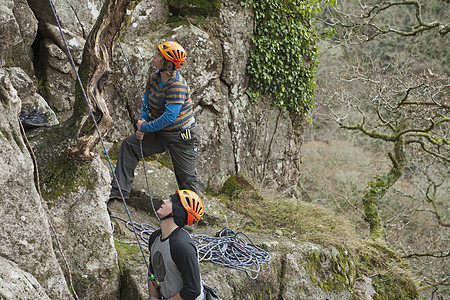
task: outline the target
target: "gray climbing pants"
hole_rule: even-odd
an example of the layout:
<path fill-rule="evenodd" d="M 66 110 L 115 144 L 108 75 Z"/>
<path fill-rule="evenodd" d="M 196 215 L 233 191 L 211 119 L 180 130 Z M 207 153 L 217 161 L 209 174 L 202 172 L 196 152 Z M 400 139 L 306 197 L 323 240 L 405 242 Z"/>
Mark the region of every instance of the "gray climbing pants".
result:
<path fill-rule="evenodd" d="M 168 150 L 171 156 L 172 161 L 177 182 L 179 189 L 188 189 L 199 193 L 199 184 L 196 169 L 197 149 L 200 143 L 200 134 L 199 126 L 190 129 L 190 134 L 165 135 L 158 132 L 145 133 L 142 143 L 142 148 L 144 157 L 154 154 L 162 153 Z M 124 139 L 121 146 L 115 172 L 117 179 L 122 190 L 129 193 L 131 190 L 131 185 L 134 180 L 134 172 L 141 158 L 140 142 L 133 134 Z M 119 188 L 113 177 L 112 187 Z"/>

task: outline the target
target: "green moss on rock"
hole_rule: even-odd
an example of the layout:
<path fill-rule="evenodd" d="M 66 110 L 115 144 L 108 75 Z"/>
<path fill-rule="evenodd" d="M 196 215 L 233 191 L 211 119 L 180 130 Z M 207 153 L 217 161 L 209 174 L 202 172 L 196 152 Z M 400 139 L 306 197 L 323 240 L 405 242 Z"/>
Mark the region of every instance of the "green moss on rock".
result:
<path fill-rule="evenodd" d="M 374 297 L 375 300 L 385 300 L 394 299 L 398 300 L 417 299 L 419 298 L 419 293 L 417 288 L 413 281 L 409 279 L 394 273 L 395 274 L 378 275 L 373 277 L 373 281 L 375 289 L 377 293 Z"/>
<path fill-rule="evenodd" d="M 218 15 L 218 13 L 221 7 L 220 0 L 169 0 L 168 3 L 170 12 L 175 15 L 188 16 L 214 16 Z"/>
<path fill-rule="evenodd" d="M 373 285 L 377 293 L 373 298 L 377 300 L 398 299 L 419 299 L 419 291 L 411 275 L 408 271 L 408 267 L 394 251 L 388 248 L 386 244 L 373 240 L 368 241 L 367 245 L 357 256 L 357 276 L 364 274 L 367 276 L 371 274 L 378 274 L 372 277 L 373 281 Z"/>
<path fill-rule="evenodd" d="M 9 141 L 11 140 L 9 134 L 8 136 L 8 132 L 2 128 L 0 128 L 0 134 L 3 136 Z"/>
<path fill-rule="evenodd" d="M 244 190 L 252 190 L 253 188 L 252 186 L 246 179 L 239 175 L 233 175 L 226 180 L 222 188 L 219 193 L 224 194 L 230 197 L 232 197 L 237 194 Z"/>
<path fill-rule="evenodd" d="M 330 255 L 319 251 L 312 251 L 307 259 L 306 271 L 308 272 L 311 282 L 325 292 L 339 292 L 345 290 L 351 290 L 356 273 L 354 265 L 351 261 L 353 258 L 349 255 L 347 253 L 343 248 L 340 252 L 334 247 Z"/>
<path fill-rule="evenodd" d="M 93 189 L 97 183 L 96 176 L 92 176 L 96 170 L 92 170 L 90 163 L 82 162 L 76 162 L 69 160 L 64 156 L 61 156 L 47 165 L 44 176 L 41 181 L 41 187 L 43 198 L 50 201 L 56 199 L 65 194 L 68 194 L 76 191 L 83 187 L 89 190 Z"/>
<path fill-rule="evenodd" d="M 125 262 L 135 255 L 139 253 L 139 248 L 135 246 L 128 244 L 119 242 L 115 240 L 114 243 L 118 258 L 118 259 L 119 264 L 121 275 L 125 269 Z"/>

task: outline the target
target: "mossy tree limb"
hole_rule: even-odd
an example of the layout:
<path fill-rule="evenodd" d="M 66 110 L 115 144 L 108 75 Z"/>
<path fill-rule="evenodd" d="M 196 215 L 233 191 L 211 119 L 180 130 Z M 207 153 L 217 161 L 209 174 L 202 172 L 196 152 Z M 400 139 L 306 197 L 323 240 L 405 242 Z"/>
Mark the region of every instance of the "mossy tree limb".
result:
<path fill-rule="evenodd" d="M 357 36 L 367 41 L 373 40 L 381 35 L 385 35 L 391 33 L 401 36 L 406 37 L 416 36 L 426 31 L 437 30 L 442 37 L 446 36 L 450 30 L 450 25 L 446 19 L 440 20 L 427 20 L 423 13 L 424 7 L 431 1 L 415 0 L 404 0 L 400 1 L 381 1 L 365 7 L 363 14 L 348 14 L 340 10 L 340 7 L 331 7 L 337 17 L 333 22 L 333 26 L 342 26 L 354 32 L 351 36 Z M 384 23 L 379 21 L 379 17 L 388 13 L 396 10 L 397 7 L 405 12 L 412 11 L 414 16 L 413 23 L 405 29 L 394 22 L 390 22 Z"/>
<path fill-rule="evenodd" d="M 406 155 L 406 133 L 407 121 L 401 121 L 398 127 L 390 126 L 388 127 L 395 131 L 391 134 L 378 132 L 374 130 L 367 130 L 365 126 L 365 117 L 360 124 L 349 126 L 339 123 L 340 127 L 350 130 L 357 130 L 370 137 L 394 143 L 394 153 L 389 153 L 389 157 L 392 163 L 391 168 L 387 174 L 376 176 L 374 180 L 370 181 L 362 196 L 362 200 L 364 208 L 364 219 L 369 225 L 370 233 L 370 237 L 376 239 L 384 239 L 385 235 L 384 227 L 378 210 L 379 201 L 386 193 L 397 181 L 402 176 L 407 162 Z M 377 115 L 382 119 L 380 113 Z"/>
<path fill-rule="evenodd" d="M 401 93 L 400 101 L 397 106 L 384 105 L 384 109 L 377 103 L 376 116 L 368 120 L 364 113 L 360 123 L 353 125 L 348 125 L 341 121 L 337 121 L 340 127 L 352 131 L 358 131 L 371 138 L 394 144 L 393 153 L 389 153 L 391 168 L 386 174 L 376 176 L 368 185 L 363 195 L 362 200 L 364 208 L 364 219 L 369 225 L 371 238 L 384 238 L 384 229 L 378 208 L 380 200 L 402 175 L 408 163 L 407 150 L 419 152 L 413 145 L 420 145 L 423 152 L 445 163 L 449 163 L 448 150 L 448 142 L 445 134 L 449 119 L 446 115 L 448 108 L 437 101 L 416 101 L 409 98 L 420 97 L 420 93 L 413 95 L 407 91 L 418 89 L 425 86 L 421 84 L 413 89 L 409 88 L 406 92 Z M 411 115 L 418 116 L 416 120 L 411 119 Z"/>
<path fill-rule="evenodd" d="M 379 201 L 403 174 L 406 162 L 405 141 L 404 136 L 400 136 L 395 142 L 394 151 L 394 156 L 390 152 L 389 156 L 392 162 L 392 166 L 390 170 L 387 174 L 380 176 L 376 176 L 374 180 L 370 182 L 363 195 L 362 200 L 364 207 L 364 219 L 369 224 L 370 230 L 370 237 L 375 239 L 380 238 L 384 239 L 385 233 L 384 227 L 379 213 L 378 206 Z"/>

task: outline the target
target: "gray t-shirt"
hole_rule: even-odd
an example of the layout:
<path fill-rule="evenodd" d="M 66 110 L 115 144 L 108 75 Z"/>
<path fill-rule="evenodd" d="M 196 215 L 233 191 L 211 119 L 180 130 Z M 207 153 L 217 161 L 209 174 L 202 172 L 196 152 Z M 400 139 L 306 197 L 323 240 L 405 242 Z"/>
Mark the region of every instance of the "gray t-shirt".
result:
<path fill-rule="evenodd" d="M 163 298 L 168 298 L 172 297 L 179 292 L 181 297 L 185 300 L 200 300 L 204 299 L 204 295 L 201 280 L 198 258 L 198 252 L 194 242 L 188 233 L 183 229 L 178 227 L 165 239 L 161 239 L 161 230 L 157 230 L 152 233 L 149 240 L 149 248 L 151 253 L 150 270 L 155 276 L 161 287 L 161 293 Z"/>

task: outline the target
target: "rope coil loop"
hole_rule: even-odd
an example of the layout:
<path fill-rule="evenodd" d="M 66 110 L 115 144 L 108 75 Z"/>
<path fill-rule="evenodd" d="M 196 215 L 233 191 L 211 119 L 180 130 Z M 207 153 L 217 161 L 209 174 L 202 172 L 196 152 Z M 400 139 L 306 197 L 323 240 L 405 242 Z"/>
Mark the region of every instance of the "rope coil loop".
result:
<path fill-rule="evenodd" d="M 201 234 L 192 234 L 193 239 L 199 252 L 199 261 L 207 261 L 227 267 L 243 271 L 252 279 L 256 279 L 263 263 L 270 261 L 271 257 L 268 252 L 255 245 L 247 235 L 241 232 L 235 232 L 228 228 L 224 228 L 214 237 Z M 148 245 L 148 239 L 152 232 L 156 230 L 153 226 L 143 223 L 133 223 L 135 230 L 141 230 L 140 235 L 143 244 Z M 130 230 L 134 227 L 128 221 L 120 217 L 112 216 L 110 217 L 125 222 L 125 226 Z M 127 244 L 136 244 L 136 241 L 125 242 L 115 238 L 116 241 Z"/>
<path fill-rule="evenodd" d="M 192 236 L 199 251 L 200 257 L 200 261 L 208 261 L 228 267 L 243 271 L 252 279 L 256 279 L 260 270 L 260 266 L 261 264 L 270 260 L 270 254 L 266 251 L 255 245 L 247 235 L 241 232 L 235 232 L 228 228 L 223 228 L 214 238 L 206 235 L 196 234 Z"/>

